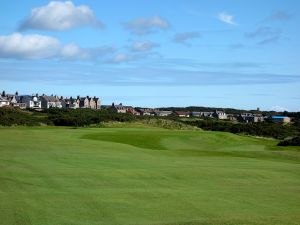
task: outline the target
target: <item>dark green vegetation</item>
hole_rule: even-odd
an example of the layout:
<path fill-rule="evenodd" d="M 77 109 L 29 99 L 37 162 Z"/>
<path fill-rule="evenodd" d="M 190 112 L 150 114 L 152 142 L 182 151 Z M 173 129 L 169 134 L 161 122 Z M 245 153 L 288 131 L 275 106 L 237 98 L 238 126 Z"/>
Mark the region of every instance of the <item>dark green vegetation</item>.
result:
<path fill-rule="evenodd" d="M 278 139 L 283 139 L 287 137 L 294 137 L 300 135 L 300 128 L 299 124 L 279 124 L 271 122 L 249 123 L 235 123 L 228 121 L 223 121 L 212 119 L 207 119 L 203 120 L 187 120 L 183 122 L 192 126 L 196 126 L 200 128 L 205 130 L 230 132 L 235 134 L 240 133 L 248 135 L 257 136 L 272 137 Z"/>
<path fill-rule="evenodd" d="M 197 127 L 205 130 L 230 132 L 237 134 L 243 134 L 257 136 L 270 137 L 283 140 L 283 139 L 295 137 L 300 135 L 300 124 L 298 116 L 298 113 L 293 114 L 296 122 L 288 125 L 277 124 L 272 122 L 254 123 L 236 123 L 229 121 L 225 121 L 207 118 L 202 119 L 196 118 L 186 118 L 183 120 L 174 115 L 165 118 L 134 116 L 131 114 L 120 114 L 107 110 L 76 109 L 50 109 L 39 112 L 22 110 L 7 108 L 0 108 L 0 125 L 6 126 L 17 125 L 23 125 L 32 126 L 43 125 L 66 126 L 78 127 L 95 126 L 101 127 L 102 124 L 108 122 L 129 122 L 145 124 L 154 127 L 158 127 L 170 129 L 190 129 L 193 127 Z"/>
<path fill-rule="evenodd" d="M 279 142 L 278 146 L 300 146 L 300 137 L 296 137 L 289 139 L 281 141 L 282 142 Z"/>
<path fill-rule="evenodd" d="M 17 125 L 21 125 L 34 126 L 39 125 L 42 120 L 41 118 L 36 117 L 32 116 L 33 113 L 28 111 L 18 110 L 20 109 L 8 108 L 0 108 L 0 125 L 5 126 Z"/>
<path fill-rule="evenodd" d="M 0 225 L 7 225 L 125 225 L 286 225 L 300 225 L 300 147 L 277 147 L 277 140 L 247 137 L 224 132 L 198 131 L 181 131 L 152 128 L 69 128 L 49 127 L 0 127 Z"/>
<path fill-rule="evenodd" d="M 130 121 L 134 120 L 134 116 L 130 114 L 119 114 L 104 110 L 78 109 L 52 109 L 44 110 L 40 112 L 23 110 L 11 108 L 0 108 L 0 125 L 8 126 L 15 125 L 38 125 L 42 124 L 60 126 L 74 126 L 79 127 L 88 126 L 92 124 L 97 124 L 101 122 L 110 121 L 116 121 L 123 122 Z"/>

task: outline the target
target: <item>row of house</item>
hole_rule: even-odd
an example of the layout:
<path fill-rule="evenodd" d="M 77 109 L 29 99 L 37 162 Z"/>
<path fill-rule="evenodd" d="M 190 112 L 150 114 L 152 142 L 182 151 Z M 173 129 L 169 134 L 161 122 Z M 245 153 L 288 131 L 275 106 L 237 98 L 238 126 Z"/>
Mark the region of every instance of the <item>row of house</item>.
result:
<path fill-rule="evenodd" d="M 55 95 L 48 96 L 44 94 L 40 96 L 38 94 L 34 95 L 19 95 L 17 91 L 14 95 L 10 94 L 7 94 L 3 91 L 0 97 L 0 107 L 8 106 L 17 107 L 23 109 L 27 108 L 30 109 L 34 109 L 65 108 L 70 108 L 75 109 L 80 108 L 101 109 L 101 102 L 99 98 L 95 97 L 88 97 L 90 96 L 83 97 L 77 96 L 77 98 L 69 98 L 59 97 Z"/>
<path fill-rule="evenodd" d="M 290 118 L 286 116 L 276 116 L 268 117 L 261 114 L 244 113 L 242 114 L 227 114 L 223 111 L 216 110 L 214 111 L 194 111 L 190 112 L 184 111 L 179 111 L 163 110 L 147 108 L 135 108 L 131 106 L 124 106 L 122 103 L 117 105 L 113 103 L 110 105 L 105 105 L 101 107 L 101 102 L 99 98 L 95 97 L 88 97 L 90 96 L 82 97 L 78 96 L 75 98 L 71 97 L 69 98 L 59 97 L 55 95 L 48 96 L 44 94 L 40 96 L 38 94 L 34 95 L 19 95 L 17 91 L 15 94 L 7 94 L 3 91 L 0 97 L 0 107 L 8 107 L 6 106 L 17 107 L 23 109 L 27 108 L 32 109 L 66 108 L 76 109 L 81 108 L 98 109 L 102 108 L 104 109 L 108 109 L 113 112 L 118 113 L 129 113 L 138 116 L 152 116 L 165 117 L 171 115 L 181 117 L 197 117 L 216 118 L 222 120 L 228 120 L 242 122 L 247 123 L 251 123 L 262 122 L 266 120 L 271 120 L 275 122 L 282 123 L 287 123 L 292 122 Z"/>

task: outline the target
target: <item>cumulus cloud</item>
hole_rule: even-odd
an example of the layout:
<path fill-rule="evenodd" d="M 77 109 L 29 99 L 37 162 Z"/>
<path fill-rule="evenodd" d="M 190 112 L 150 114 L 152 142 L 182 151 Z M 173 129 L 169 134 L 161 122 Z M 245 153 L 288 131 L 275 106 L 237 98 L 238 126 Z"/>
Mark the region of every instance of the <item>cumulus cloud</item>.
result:
<path fill-rule="evenodd" d="M 70 1 L 61 2 L 59 1 L 51 1 L 48 5 L 40 7 L 34 8 L 32 9 L 31 14 L 21 25 L 19 29 L 22 30 L 34 29 L 45 30 L 59 31 L 66 30 L 78 27 L 89 26 L 99 27 L 103 27 L 102 22 L 98 21 L 94 15 L 92 10 L 88 6 L 84 5 L 76 6 Z"/>
<path fill-rule="evenodd" d="M 237 25 L 237 24 L 234 20 L 234 16 L 229 14 L 225 12 L 222 12 L 218 14 L 218 19 L 222 22 L 232 25 Z"/>
<path fill-rule="evenodd" d="M 255 30 L 254 31 L 245 33 L 245 35 L 247 38 L 259 40 L 257 44 L 262 45 L 275 42 L 279 40 L 281 38 L 282 32 L 280 29 L 276 29 L 271 27 L 260 27 Z"/>
<path fill-rule="evenodd" d="M 4 36 L 0 36 L 0 57 L 3 58 L 31 59 L 41 59 L 50 58 L 56 56 L 59 52 L 61 47 L 60 42 L 56 39 L 52 37 L 45 36 L 33 34 L 34 35 L 23 35 L 19 33 L 15 33 L 10 35 Z"/>
<path fill-rule="evenodd" d="M 57 58 L 70 60 L 85 59 L 96 59 L 103 56 L 114 52 L 114 48 L 110 47 L 86 48 L 82 48 L 72 43 L 73 44 L 62 45 L 58 39 L 52 37 L 39 35 L 35 34 L 27 35 L 23 35 L 19 33 L 15 33 L 5 36 L 0 36 L 0 58 L 30 59 L 42 59 Z"/>
<path fill-rule="evenodd" d="M 159 45 L 159 44 L 149 41 L 137 41 L 132 43 L 131 50 L 137 52 L 145 52 L 150 51 L 155 48 L 160 46 Z"/>
<path fill-rule="evenodd" d="M 199 38 L 201 37 L 200 33 L 196 32 L 182 32 L 184 33 L 179 33 L 175 34 L 174 39 L 173 37 L 173 41 L 177 43 L 186 44 L 187 41 L 193 39 Z"/>
<path fill-rule="evenodd" d="M 159 30 L 165 30 L 169 28 L 170 26 L 168 22 L 164 19 L 158 16 L 153 16 L 155 17 L 145 18 L 138 18 L 128 22 L 124 24 L 124 27 L 131 32 L 135 34 L 142 35 L 148 34 Z"/>

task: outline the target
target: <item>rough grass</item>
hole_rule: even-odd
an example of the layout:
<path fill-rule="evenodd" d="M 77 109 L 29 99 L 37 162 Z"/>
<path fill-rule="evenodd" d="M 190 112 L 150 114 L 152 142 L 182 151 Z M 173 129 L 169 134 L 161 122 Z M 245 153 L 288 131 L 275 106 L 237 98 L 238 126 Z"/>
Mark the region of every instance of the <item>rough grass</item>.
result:
<path fill-rule="evenodd" d="M 212 224 L 219 225 L 293 225 L 300 224 L 300 147 L 276 147 L 277 141 L 240 136 L 227 133 L 214 132 L 166 130 L 154 128 L 99 128 L 79 129 L 44 127 L 32 128 L 0 128 L 0 224 L 37 225 L 100 225 L 208 225 Z"/>
<path fill-rule="evenodd" d="M 136 120 L 129 122 L 119 122 L 113 121 L 107 122 L 103 122 L 97 125 L 96 126 L 104 128 L 138 128 L 136 127 L 143 128 L 161 128 L 175 130 L 201 130 L 201 129 L 194 126 L 188 125 L 179 121 L 157 118 L 143 118 L 145 119 Z"/>

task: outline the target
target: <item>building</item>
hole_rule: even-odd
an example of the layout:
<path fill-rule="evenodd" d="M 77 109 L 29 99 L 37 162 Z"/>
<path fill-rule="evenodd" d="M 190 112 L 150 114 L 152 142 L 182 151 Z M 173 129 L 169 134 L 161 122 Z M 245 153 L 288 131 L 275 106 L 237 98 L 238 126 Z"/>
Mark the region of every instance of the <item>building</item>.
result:
<path fill-rule="evenodd" d="M 79 108 L 79 102 L 78 100 L 71 97 L 69 98 L 65 98 L 65 99 L 61 97 L 60 102 L 61 100 L 62 108 L 66 108 L 75 109 Z"/>
<path fill-rule="evenodd" d="M 10 106 L 8 105 L 10 105 L 8 100 L 5 98 L 1 96 L 0 97 L 0 107 Z"/>
<path fill-rule="evenodd" d="M 176 111 L 173 113 L 179 117 L 189 117 L 190 115 L 190 113 L 189 112 L 181 111 Z"/>
<path fill-rule="evenodd" d="M 271 118 L 273 122 L 280 123 L 290 123 L 291 121 L 290 117 L 286 116 L 272 116 Z"/>
<path fill-rule="evenodd" d="M 200 117 L 201 116 L 201 112 L 190 112 L 190 116 L 193 117 Z"/>
<path fill-rule="evenodd" d="M 31 95 L 33 96 L 27 95 L 23 95 L 21 96 L 17 96 L 18 104 L 19 102 L 19 107 L 22 108 L 24 107 L 24 105 L 21 104 L 25 104 L 25 109 L 26 108 L 35 109 L 40 109 L 42 108 L 41 99 L 36 95 L 37 96 Z"/>
<path fill-rule="evenodd" d="M 164 117 L 168 116 L 172 114 L 172 111 L 155 111 L 155 115 L 160 117 Z"/>
<path fill-rule="evenodd" d="M 142 114 L 140 112 L 136 110 L 132 107 L 127 107 L 126 112 L 136 116 L 140 116 Z"/>
<path fill-rule="evenodd" d="M 115 105 L 113 102 L 112 105 L 110 109 L 111 110 L 114 112 L 119 113 L 126 113 L 127 111 L 127 107 L 123 106 L 121 102 L 119 105 Z"/>
<path fill-rule="evenodd" d="M 200 112 L 200 116 L 203 117 L 208 117 L 212 118 L 213 117 L 213 113 L 215 112 Z"/>
<path fill-rule="evenodd" d="M 232 114 L 227 114 L 227 119 L 231 121 L 237 121 L 238 119 L 238 115 Z"/>
<path fill-rule="evenodd" d="M 252 123 L 262 122 L 264 121 L 264 117 L 260 114 L 245 113 L 238 115 L 238 120 L 239 122 Z"/>
<path fill-rule="evenodd" d="M 51 108 L 62 108 L 62 104 L 58 97 L 56 96 L 50 96 L 42 95 L 41 97 L 40 95 L 41 103 L 42 108 L 48 109 Z"/>
<path fill-rule="evenodd" d="M 213 117 L 221 120 L 223 119 L 227 119 L 227 114 L 223 111 L 218 111 L 216 109 L 212 115 Z"/>
<path fill-rule="evenodd" d="M 136 110 L 140 112 L 140 115 L 145 116 L 154 116 L 155 114 L 153 109 L 147 108 L 140 108 Z"/>
<path fill-rule="evenodd" d="M 98 98 L 94 96 L 93 100 L 95 105 L 94 104 L 95 108 L 93 109 L 101 109 L 101 103 L 100 98 Z"/>
<path fill-rule="evenodd" d="M 89 96 L 83 97 L 78 96 L 77 99 L 79 104 L 79 108 L 90 108 L 90 103 Z"/>

